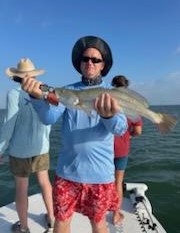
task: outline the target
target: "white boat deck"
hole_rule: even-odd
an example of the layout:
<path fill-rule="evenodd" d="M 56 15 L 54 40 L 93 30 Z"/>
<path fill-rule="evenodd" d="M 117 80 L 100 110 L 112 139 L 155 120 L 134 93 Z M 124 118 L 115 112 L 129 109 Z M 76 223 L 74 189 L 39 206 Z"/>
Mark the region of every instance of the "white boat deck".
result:
<path fill-rule="evenodd" d="M 152 214 L 153 221 L 159 226 L 155 230 L 149 229 L 148 225 L 143 227 L 138 220 L 137 214 L 135 212 L 132 202 L 129 198 L 124 198 L 123 203 L 122 211 L 125 217 L 123 221 L 123 224 L 115 226 L 112 223 L 112 213 L 109 212 L 107 215 L 107 222 L 109 233 L 139 233 L 143 232 L 154 233 L 167 233 L 162 227 L 155 217 Z M 45 208 L 42 199 L 41 194 L 36 194 L 29 197 L 29 226 L 31 233 L 43 233 L 45 230 Z M 17 214 L 15 208 L 15 203 L 11 203 L 11 204 L 4 206 L 0 208 L 0 233 L 10 233 L 11 225 L 18 220 Z M 77 213 L 75 213 L 73 217 L 71 231 L 73 233 L 91 233 L 91 227 L 88 218 Z"/>

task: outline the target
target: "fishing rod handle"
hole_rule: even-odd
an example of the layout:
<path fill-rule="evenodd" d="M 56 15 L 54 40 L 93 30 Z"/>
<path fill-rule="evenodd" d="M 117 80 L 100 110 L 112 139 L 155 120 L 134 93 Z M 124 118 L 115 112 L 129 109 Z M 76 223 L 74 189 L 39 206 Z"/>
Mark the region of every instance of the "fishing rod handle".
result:
<path fill-rule="evenodd" d="M 45 84 L 41 84 L 40 87 L 41 91 L 44 92 L 54 92 L 54 88 L 49 86 Z M 12 76 L 13 81 L 20 83 L 22 83 L 23 78 L 22 78 L 18 76 Z"/>
<path fill-rule="evenodd" d="M 40 87 L 40 89 L 43 93 L 42 98 L 47 101 L 51 104 L 55 105 L 57 106 L 59 102 L 59 98 L 54 88 L 45 84 L 41 84 Z M 24 79 L 18 76 L 12 76 L 12 80 L 19 83 L 22 83 L 22 79 Z"/>

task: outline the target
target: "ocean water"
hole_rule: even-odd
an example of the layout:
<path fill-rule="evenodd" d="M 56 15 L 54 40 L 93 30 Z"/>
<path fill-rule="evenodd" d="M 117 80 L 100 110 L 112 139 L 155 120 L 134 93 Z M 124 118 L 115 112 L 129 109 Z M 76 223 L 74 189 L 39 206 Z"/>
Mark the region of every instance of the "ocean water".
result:
<path fill-rule="evenodd" d="M 128 165 L 125 176 L 125 181 L 130 182 L 142 182 L 148 184 L 148 190 L 146 194 L 150 200 L 153 207 L 153 211 L 155 215 L 164 227 L 168 233 L 180 233 L 180 125 L 179 121 L 174 130 L 166 135 L 160 134 L 155 126 L 149 121 L 143 118 L 143 134 L 139 137 L 132 139 L 130 156 Z M 5 158 L 5 163 L 0 166 L 0 206 L 4 205 L 10 202 L 14 201 L 14 181 L 12 176 L 9 171 L 8 160 Z M 59 122 L 53 126 L 50 138 L 51 142 L 50 155 L 51 153 L 51 167 L 50 174 L 52 181 L 54 176 L 54 172 L 56 165 L 57 158 L 60 147 L 60 139 L 59 134 L 60 124 Z M 166 112 L 175 115 L 180 121 L 180 105 L 178 106 L 154 106 L 150 108 L 157 112 Z M 35 177 L 31 175 L 30 182 L 29 194 L 37 193 L 39 190 Z M 4 110 L 0 110 L 0 125 L 4 114 Z"/>

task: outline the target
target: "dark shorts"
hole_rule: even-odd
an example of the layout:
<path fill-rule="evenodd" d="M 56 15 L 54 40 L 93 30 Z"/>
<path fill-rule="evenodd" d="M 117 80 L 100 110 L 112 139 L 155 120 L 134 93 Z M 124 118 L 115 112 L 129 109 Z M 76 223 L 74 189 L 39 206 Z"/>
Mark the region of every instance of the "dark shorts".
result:
<path fill-rule="evenodd" d="M 89 219 L 93 221 L 98 222 L 104 219 L 107 211 L 116 211 L 119 207 L 119 197 L 114 183 L 102 184 L 84 184 L 66 180 L 62 178 L 56 176 L 54 185 L 53 190 L 53 196 L 54 210 L 55 218 L 60 221 L 63 221 L 68 219 L 72 216 L 74 212 L 78 212 L 84 215 L 88 216 Z"/>
<path fill-rule="evenodd" d="M 50 169 L 49 168 L 49 154 L 47 153 L 48 154 L 44 154 L 36 156 L 29 158 L 18 158 L 11 156 L 9 156 L 10 168 L 10 170 L 14 176 L 21 177 L 27 177 L 32 173 Z"/>
<path fill-rule="evenodd" d="M 128 156 L 126 156 L 124 157 L 115 158 L 114 160 L 115 168 L 115 170 L 125 170 L 127 166 L 128 160 Z"/>

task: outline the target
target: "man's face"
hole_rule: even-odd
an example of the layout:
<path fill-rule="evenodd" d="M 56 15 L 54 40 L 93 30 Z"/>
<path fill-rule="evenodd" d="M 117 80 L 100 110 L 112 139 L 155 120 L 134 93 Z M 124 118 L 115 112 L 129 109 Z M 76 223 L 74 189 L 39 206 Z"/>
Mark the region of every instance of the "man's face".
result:
<path fill-rule="evenodd" d="M 89 48 L 85 50 L 83 54 L 80 67 L 81 69 L 82 75 L 87 78 L 91 78 L 92 79 L 97 77 L 101 75 L 101 71 L 104 69 L 104 65 L 105 65 L 101 54 L 98 49 L 93 48 Z"/>

